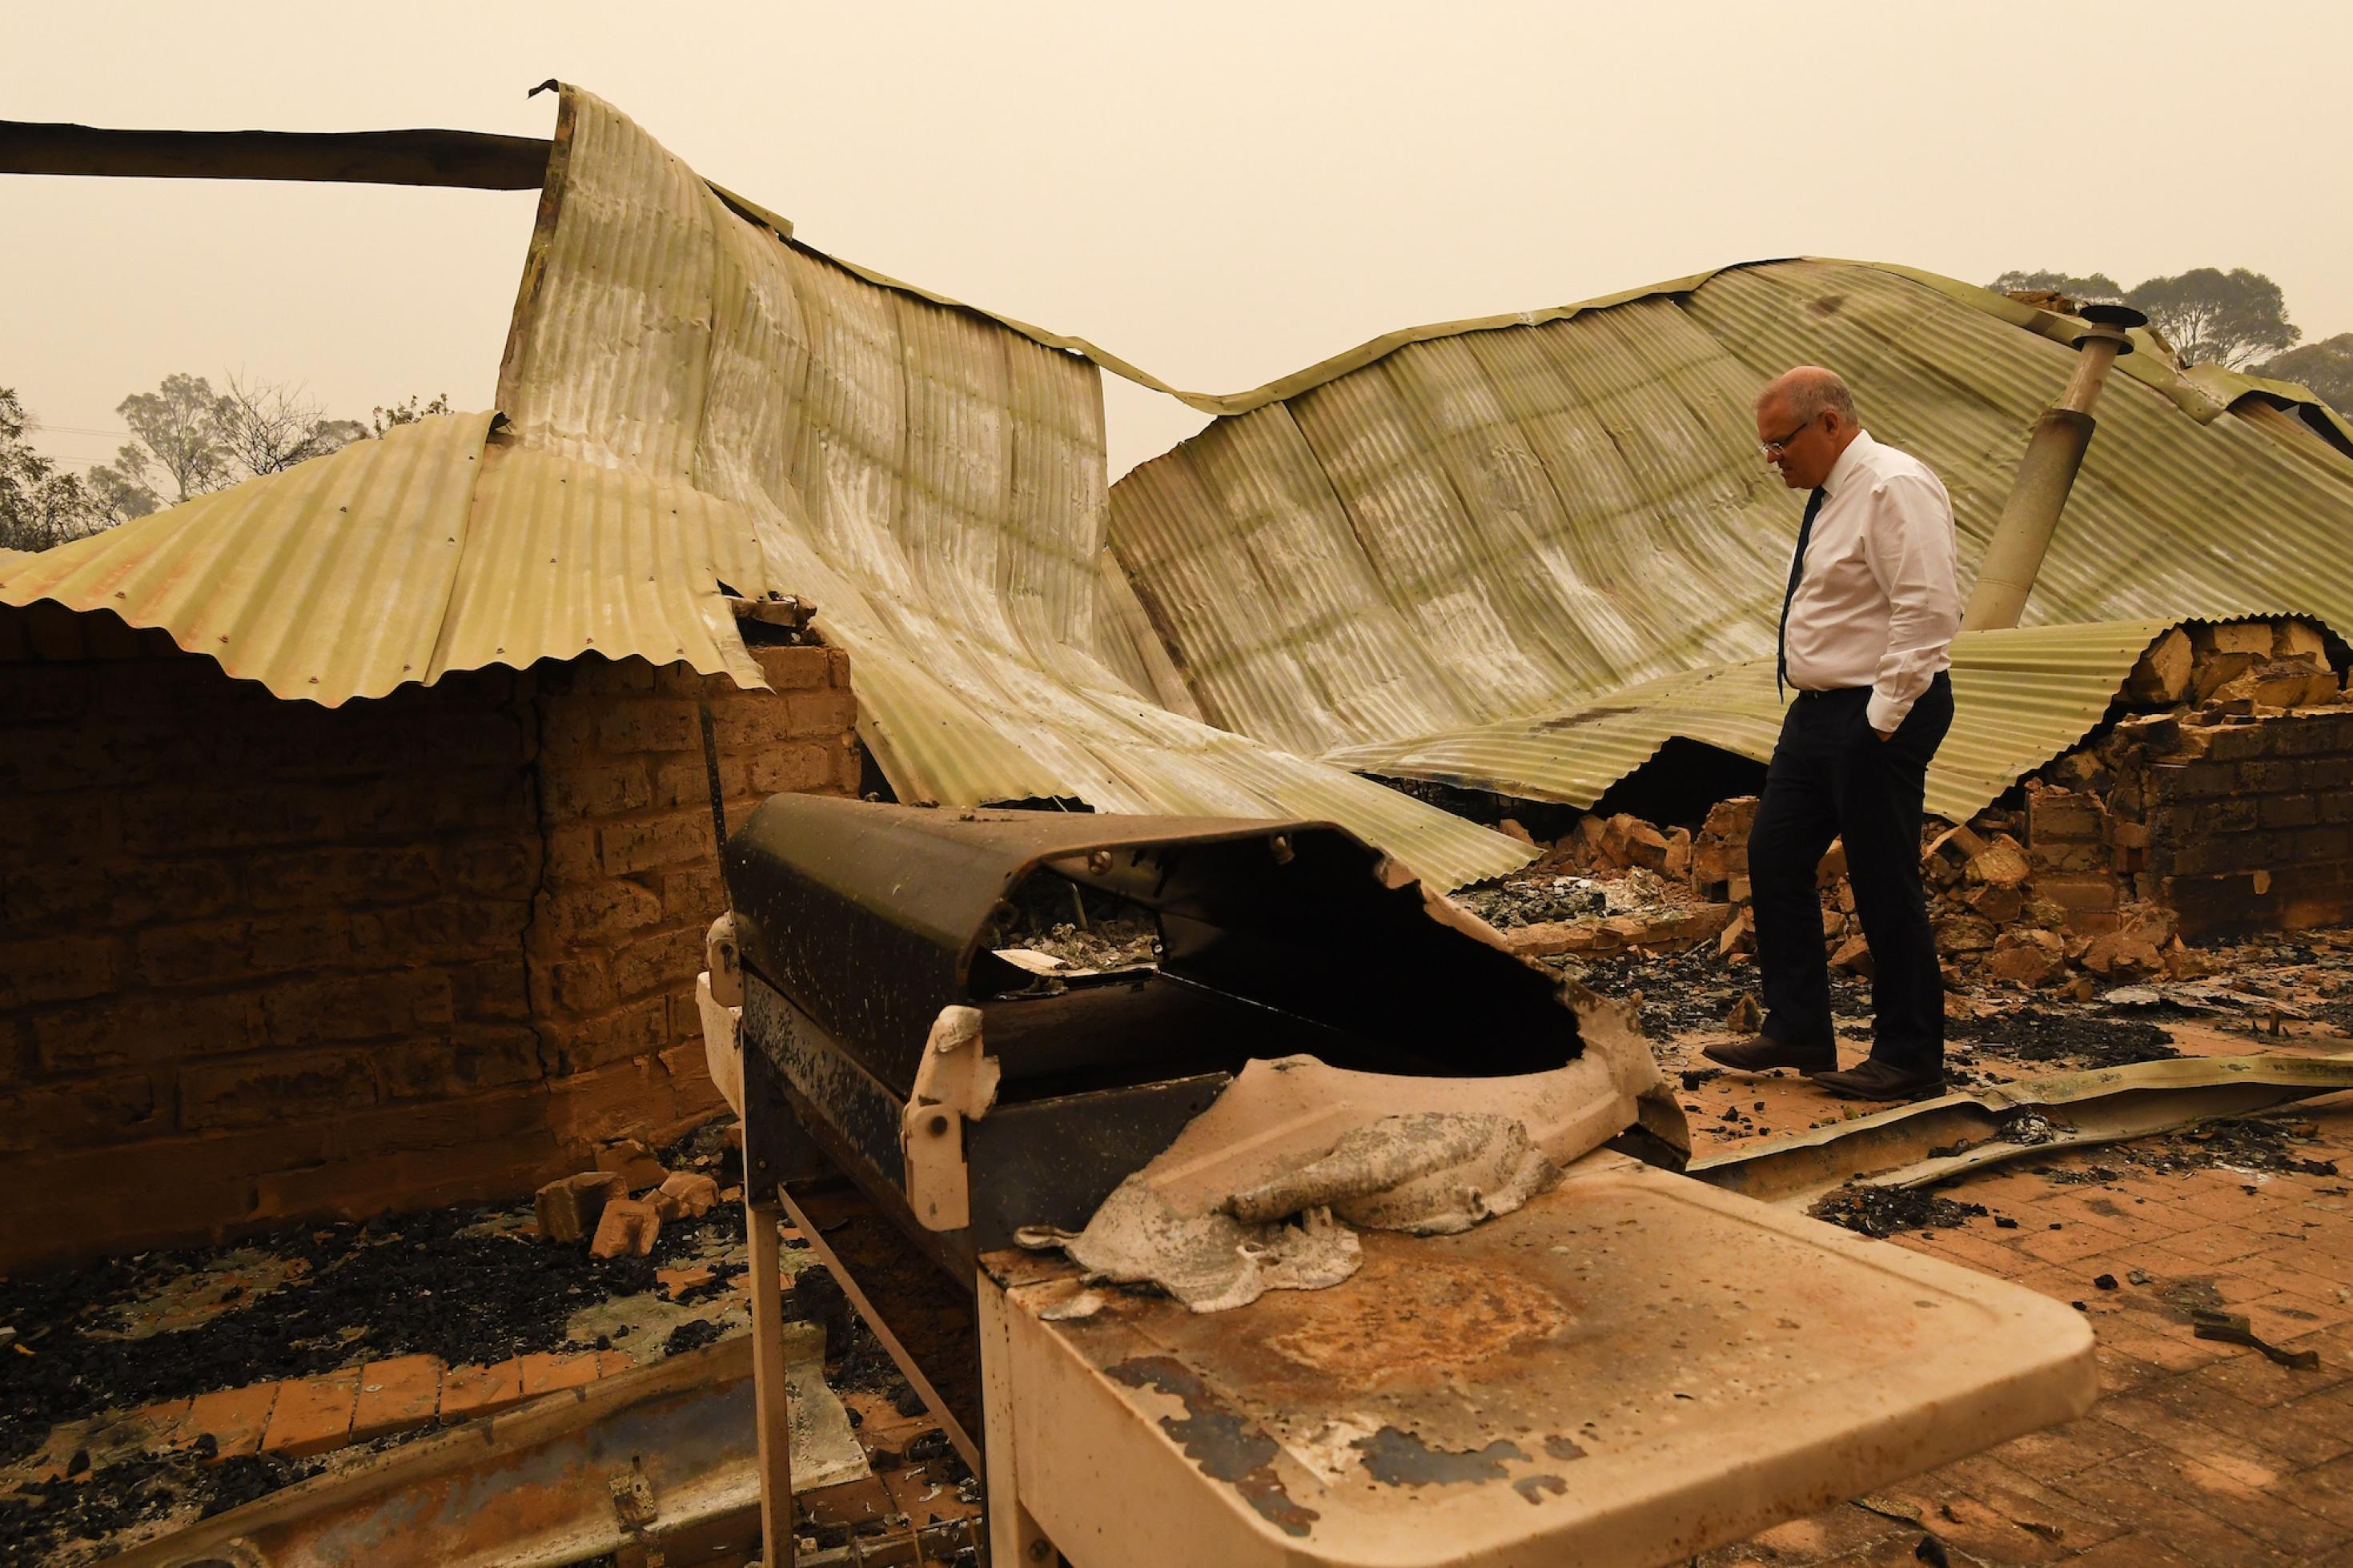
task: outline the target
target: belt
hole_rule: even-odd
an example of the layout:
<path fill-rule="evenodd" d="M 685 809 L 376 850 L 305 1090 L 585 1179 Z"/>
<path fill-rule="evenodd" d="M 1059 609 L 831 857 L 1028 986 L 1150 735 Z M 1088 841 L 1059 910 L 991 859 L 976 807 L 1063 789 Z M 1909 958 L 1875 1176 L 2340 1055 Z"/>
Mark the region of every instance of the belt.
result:
<path fill-rule="evenodd" d="M 1873 688 L 1864 686 L 1818 689 L 1799 689 L 1795 692 L 1798 700 L 1818 700 L 1862 692 L 1869 693 Z"/>

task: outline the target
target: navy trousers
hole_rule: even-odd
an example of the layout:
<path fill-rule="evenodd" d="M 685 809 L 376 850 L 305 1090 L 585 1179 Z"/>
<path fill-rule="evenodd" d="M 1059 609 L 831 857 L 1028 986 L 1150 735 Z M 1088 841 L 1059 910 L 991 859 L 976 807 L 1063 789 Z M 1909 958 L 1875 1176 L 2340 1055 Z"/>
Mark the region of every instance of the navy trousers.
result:
<path fill-rule="evenodd" d="M 1869 688 L 1798 693 L 1787 710 L 1749 843 L 1748 857 L 1767 1037 L 1790 1045 L 1831 1047 L 1834 1037 L 1817 878 L 1819 866 L 1833 837 L 1842 838 L 1849 879 L 1873 963 L 1874 1058 L 1904 1070 L 1942 1069 L 1944 1036 L 1942 980 L 1918 872 L 1926 771 L 1952 721 L 1950 677 L 1940 671 L 1890 740 L 1881 741 L 1868 724 Z"/>

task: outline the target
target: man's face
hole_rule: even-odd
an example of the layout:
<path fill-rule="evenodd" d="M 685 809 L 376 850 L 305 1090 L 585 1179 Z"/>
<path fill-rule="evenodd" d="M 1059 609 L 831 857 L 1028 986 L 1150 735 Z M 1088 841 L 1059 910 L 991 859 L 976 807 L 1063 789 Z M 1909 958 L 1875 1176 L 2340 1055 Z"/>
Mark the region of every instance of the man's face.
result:
<path fill-rule="evenodd" d="M 1837 457 L 1831 428 L 1838 416 L 1827 412 L 1810 421 L 1800 422 L 1793 416 L 1783 399 L 1773 399 L 1759 406 L 1756 413 L 1758 440 L 1767 460 L 1776 468 L 1788 489 L 1810 490 L 1822 484 Z"/>

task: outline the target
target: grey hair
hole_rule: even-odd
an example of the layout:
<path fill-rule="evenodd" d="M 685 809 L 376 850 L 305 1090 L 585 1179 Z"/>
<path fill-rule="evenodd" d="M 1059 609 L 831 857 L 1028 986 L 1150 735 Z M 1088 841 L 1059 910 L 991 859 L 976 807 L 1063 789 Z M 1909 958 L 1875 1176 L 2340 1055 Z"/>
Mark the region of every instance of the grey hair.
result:
<path fill-rule="evenodd" d="M 1847 425 L 1859 424 L 1851 392 L 1846 383 L 1835 372 L 1820 366 L 1800 365 L 1782 374 L 1762 390 L 1756 400 L 1758 409 L 1776 400 L 1783 404 L 1790 418 L 1810 424 L 1827 412 L 1837 412 Z"/>

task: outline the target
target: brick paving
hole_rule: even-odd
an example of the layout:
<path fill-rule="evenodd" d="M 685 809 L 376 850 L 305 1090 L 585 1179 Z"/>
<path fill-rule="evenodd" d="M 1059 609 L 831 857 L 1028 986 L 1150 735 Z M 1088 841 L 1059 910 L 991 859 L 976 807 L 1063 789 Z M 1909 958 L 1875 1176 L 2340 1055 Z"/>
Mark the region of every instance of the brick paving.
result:
<path fill-rule="evenodd" d="M 1701 1568 L 1769 1568 L 1918 1563 L 1923 1535 L 1935 1535 L 1954 1564 L 2076 1564 L 2111 1568 L 2353 1566 L 2353 1095 L 2339 1095 L 2281 1113 L 2316 1135 L 2297 1157 L 2338 1163 L 2342 1176 L 2200 1169 L 2168 1174 L 2131 1165 L 2113 1151 L 2085 1150 L 2037 1167 L 1994 1171 L 1939 1190 L 1991 1211 L 1960 1227 L 1901 1236 L 1896 1243 L 2080 1304 L 2095 1330 L 2101 1395 L 2091 1414 L 1697 1559 Z M 2318 1352 L 2317 1371 L 2288 1370 L 2250 1348 L 2194 1339 L 2189 1314 L 2198 1306 L 2245 1313 L 2254 1332 L 2285 1350 Z M 2118 1172 L 2116 1181 L 2067 1182 L 2037 1173 L 2079 1173 L 2096 1164 Z"/>

